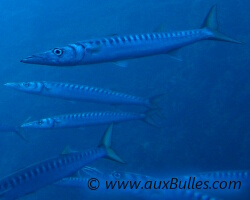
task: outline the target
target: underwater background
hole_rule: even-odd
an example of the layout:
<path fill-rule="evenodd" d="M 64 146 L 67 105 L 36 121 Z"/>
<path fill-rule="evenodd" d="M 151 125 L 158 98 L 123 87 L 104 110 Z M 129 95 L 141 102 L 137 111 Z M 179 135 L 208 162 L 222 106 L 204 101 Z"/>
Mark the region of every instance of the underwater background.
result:
<path fill-rule="evenodd" d="M 13 91 L 5 87 L 3 83 L 29 81 L 50 81 L 74 83 L 100 87 L 144 97 L 151 97 L 158 94 L 168 93 L 160 103 L 164 113 L 163 128 L 158 129 L 140 121 L 125 122 L 114 126 L 113 139 L 113 147 L 128 164 L 123 165 L 104 159 L 98 160 L 90 165 L 101 170 L 120 170 L 155 176 L 189 174 L 196 172 L 226 170 L 250 170 L 250 164 L 250 97 L 250 61 L 249 12 L 250 2 L 246 0 L 237 1 L 165 0 L 128 0 L 124 1 L 106 0 L 71 0 L 54 1 L 48 0 L 19 1 L 15 0 L 2 0 L 0 6 L 0 58 L 1 62 L 0 75 L 0 123 L 18 127 L 28 118 L 32 121 L 51 116 L 89 111 L 129 111 L 144 112 L 146 108 L 134 106 L 119 106 L 82 102 L 74 102 Z M 127 68 L 122 68 L 110 63 L 72 67 L 56 67 L 22 64 L 20 60 L 32 54 L 86 39 L 116 34 L 144 33 L 151 32 L 164 23 L 167 31 L 199 28 L 212 4 L 218 4 L 218 17 L 221 31 L 245 43 L 241 45 L 212 41 L 203 41 L 184 48 L 179 51 L 183 61 L 179 62 L 165 55 L 129 60 Z M 76 129 L 54 130 L 21 130 L 29 142 L 24 142 L 13 133 L 1 133 L 0 146 L 0 178 L 30 164 L 58 155 L 67 146 L 77 150 L 83 150 L 96 146 L 108 125 Z M 98 192 L 89 194 L 77 189 L 49 186 L 33 194 L 23 197 L 23 199 L 90 199 L 99 198 Z M 238 199 L 248 199 L 247 194 Z"/>

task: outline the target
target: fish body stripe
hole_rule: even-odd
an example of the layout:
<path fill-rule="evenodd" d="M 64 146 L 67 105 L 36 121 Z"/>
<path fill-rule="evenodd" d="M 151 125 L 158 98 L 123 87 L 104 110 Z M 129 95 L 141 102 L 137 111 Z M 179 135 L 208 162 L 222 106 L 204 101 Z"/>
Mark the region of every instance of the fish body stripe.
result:
<path fill-rule="evenodd" d="M 59 180 L 65 177 L 70 175 L 76 171 L 80 169 L 86 164 L 92 161 L 105 156 L 107 151 L 101 147 L 96 148 L 88 150 L 84 152 L 74 153 L 67 154 L 59 156 L 59 157 L 47 160 L 26 168 L 15 173 L 0 180 L 0 193 L 5 197 L 9 199 L 13 199 L 33 191 L 33 186 L 35 190 L 35 188 L 45 186 L 49 184 Z"/>
<path fill-rule="evenodd" d="M 79 101 L 82 97 L 82 100 L 93 100 L 103 102 L 103 101 L 113 103 L 135 104 L 140 105 L 146 106 L 150 106 L 150 100 L 145 98 L 140 97 L 127 94 L 110 90 L 101 88 L 94 87 L 83 85 L 64 83 L 43 82 L 42 84 L 49 90 L 45 91 L 44 92 L 48 95 L 54 96 L 53 95 L 53 93 L 56 93 L 55 96 L 68 96 L 69 99 L 79 98 Z M 68 92 L 72 91 L 71 92 L 70 94 L 66 93 Z M 97 96 L 94 95 L 99 95 L 99 99 Z"/>
<path fill-rule="evenodd" d="M 218 172 L 202 173 L 198 174 L 198 176 L 206 177 L 215 178 L 241 178 L 245 179 L 249 178 L 249 171 L 218 171 Z"/>
<path fill-rule="evenodd" d="M 52 82 L 40 81 L 42 82 L 33 82 L 11 83 L 7 83 L 6 85 L 14 89 L 28 93 L 59 98 L 71 100 L 84 101 L 96 102 L 114 104 L 128 104 L 139 105 L 149 107 L 151 106 L 151 100 L 146 98 L 141 97 L 128 94 L 107 89 L 84 85 L 66 83 L 62 83 Z"/>
<path fill-rule="evenodd" d="M 166 33 L 152 33 L 140 34 L 128 35 L 111 37 L 107 38 L 103 38 L 91 41 L 92 40 L 86 41 L 81 42 L 83 43 L 87 43 L 99 45 L 103 44 L 104 45 L 122 45 L 126 43 L 143 42 L 148 41 L 152 41 L 166 39 L 181 39 L 189 37 L 193 37 L 203 33 L 202 30 L 198 30 L 181 31 Z"/>
<path fill-rule="evenodd" d="M 20 126 L 23 128 L 48 129 L 67 128 L 72 128 L 89 126 L 96 125 L 112 123 L 117 123 L 126 121 L 137 120 L 143 120 L 146 118 L 146 114 L 142 113 L 117 112 L 91 112 L 87 113 L 80 113 L 64 115 L 56 116 L 48 118 L 46 118 L 36 121 L 25 123 Z"/>
<path fill-rule="evenodd" d="M 144 116 L 144 114 L 120 112 L 91 112 L 87 113 L 81 113 L 65 115 L 57 116 L 49 119 L 54 119 L 58 120 L 63 119 L 63 120 L 72 119 L 79 119 L 94 118 L 98 118 L 103 117 L 101 118 L 110 117 L 134 117 L 143 118 Z"/>

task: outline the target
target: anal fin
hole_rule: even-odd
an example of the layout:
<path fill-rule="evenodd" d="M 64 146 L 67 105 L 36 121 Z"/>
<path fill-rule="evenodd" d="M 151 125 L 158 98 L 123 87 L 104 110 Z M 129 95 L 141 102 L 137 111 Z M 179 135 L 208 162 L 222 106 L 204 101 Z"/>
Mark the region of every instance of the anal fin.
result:
<path fill-rule="evenodd" d="M 167 55 L 171 58 L 176 60 L 180 62 L 184 61 L 183 60 L 179 54 L 179 49 L 175 50 L 174 50 L 167 53 Z"/>
<path fill-rule="evenodd" d="M 118 62 L 113 62 L 114 64 L 120 67 L 123 67 L 124 68 L 128 66 L 128 62 L 126 61 L 116 61 Z"/>

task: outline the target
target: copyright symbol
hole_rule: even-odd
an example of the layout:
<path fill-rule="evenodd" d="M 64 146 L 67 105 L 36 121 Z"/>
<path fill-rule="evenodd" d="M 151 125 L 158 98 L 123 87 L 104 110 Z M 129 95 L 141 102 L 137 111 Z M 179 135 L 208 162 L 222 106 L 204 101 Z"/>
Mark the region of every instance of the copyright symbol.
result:
<path fill-rule="evenodd" d="M 99 188 L 100 184 L 99 180 L 95 178 L 92 178 L 88 180 L 88 188 L 92 190 L 97 190 Z"/>

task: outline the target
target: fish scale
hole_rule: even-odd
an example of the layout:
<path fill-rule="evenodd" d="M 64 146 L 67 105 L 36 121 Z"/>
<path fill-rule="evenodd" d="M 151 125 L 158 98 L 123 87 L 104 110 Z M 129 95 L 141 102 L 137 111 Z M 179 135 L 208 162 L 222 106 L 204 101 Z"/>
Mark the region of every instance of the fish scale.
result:
<path fill-rule="evenodd" d="M 206 33 L 206 31 L 198 30 L 193 30 L 191 31 L 182 31 L 167 33 L 153 33 L 130 35 L 119 36 L 115 37 L 105 38 L 89 41 L 84 41 L 81 43 L 74 43 L 77 45 L 83 45 L 86 43 L 100 45 L 100 44 L 107 45 L 122 45 L 126 42 L 131 43 L 138 43 L 138 44 L 146 41 L 151 42 L 152 42 L 160 40 L 176 39 L 180 39 L 195 36 L 201 34 L 201 35 Z"/>

